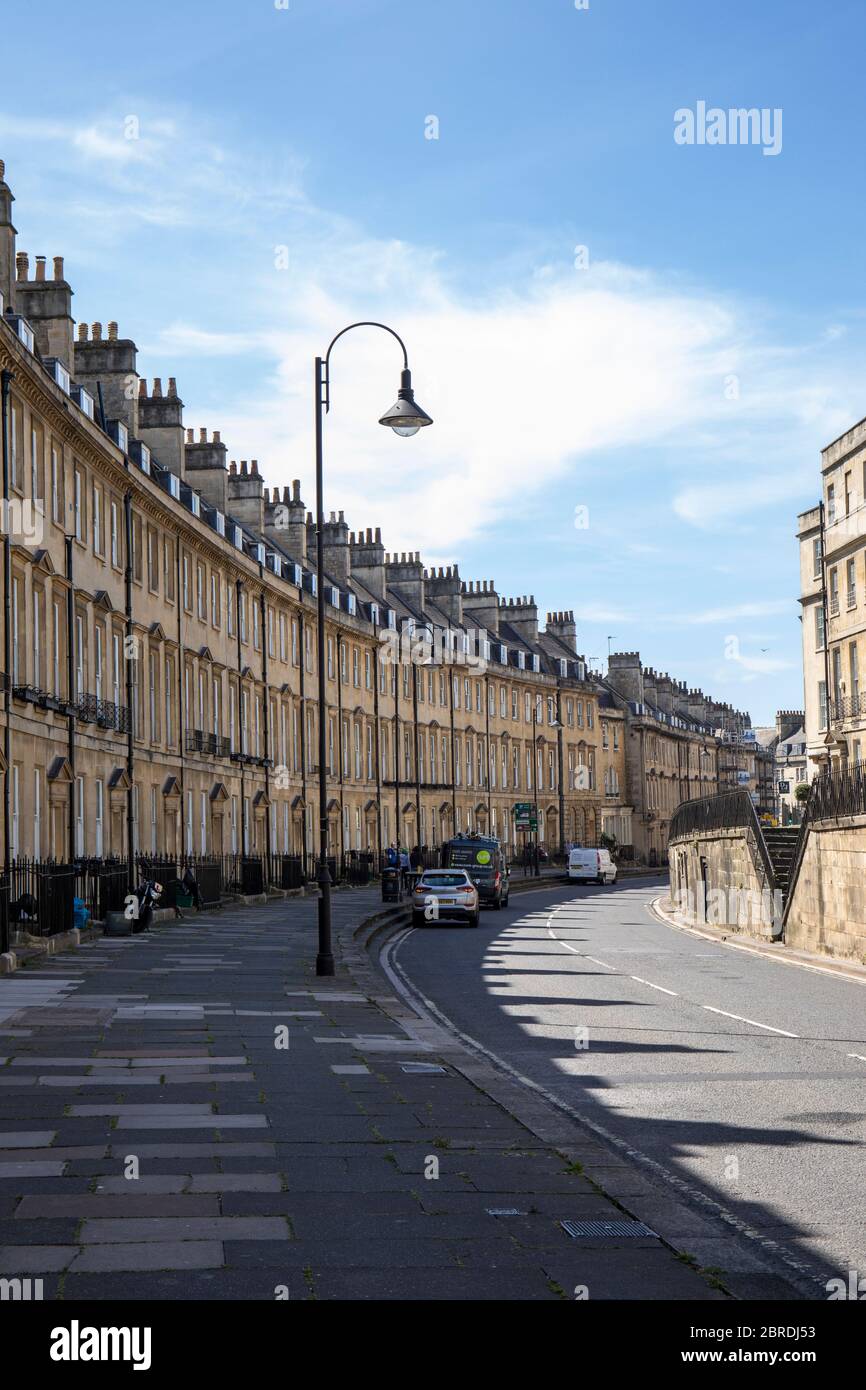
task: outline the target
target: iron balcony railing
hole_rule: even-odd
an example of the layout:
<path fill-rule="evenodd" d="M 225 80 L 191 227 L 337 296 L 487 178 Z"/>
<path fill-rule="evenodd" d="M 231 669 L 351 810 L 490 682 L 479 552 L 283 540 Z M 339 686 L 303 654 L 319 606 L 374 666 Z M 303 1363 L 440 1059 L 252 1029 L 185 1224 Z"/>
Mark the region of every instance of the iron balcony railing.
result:
<path fill-rule="evenodd" d="M 866 695 L 859 692 L 853 695 L 843 697 L 839 696 L 835 697 L 832 702 L 832 715 L 834 722 L 840 722 L 866 715 Z"/>
<path fill-rule="evenodd" d="M 229 757 L 231 752 L 229 739 L 220 735 L 200 730 L 192 730 L 187 733 L 186 740 L 186 752 L 197 752 L 218 757 Z"/>
<path fill-rule="evenodd" d="M 92 693 L 86 693 L 79 696 L 73 703 L 76 715 L 83 722 L 95 723 L 101 728 L 123 733 L 128 732 L 130 727 L 128 708 L 103 699 Z"/>

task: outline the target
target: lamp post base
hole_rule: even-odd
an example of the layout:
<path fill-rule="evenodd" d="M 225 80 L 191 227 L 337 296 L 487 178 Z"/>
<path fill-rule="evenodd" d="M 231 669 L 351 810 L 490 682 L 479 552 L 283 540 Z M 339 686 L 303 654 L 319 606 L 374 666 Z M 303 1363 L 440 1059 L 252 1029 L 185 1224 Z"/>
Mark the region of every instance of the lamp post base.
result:
<path fill-rule="evenodd" d="M 316 976 L 334 977 L 335 967 L 331 938 L 331 878 L 327 863 L 320 862 L 317 882 L 319 890 L 318 913 L 318 950 L 316 960 Z"/>

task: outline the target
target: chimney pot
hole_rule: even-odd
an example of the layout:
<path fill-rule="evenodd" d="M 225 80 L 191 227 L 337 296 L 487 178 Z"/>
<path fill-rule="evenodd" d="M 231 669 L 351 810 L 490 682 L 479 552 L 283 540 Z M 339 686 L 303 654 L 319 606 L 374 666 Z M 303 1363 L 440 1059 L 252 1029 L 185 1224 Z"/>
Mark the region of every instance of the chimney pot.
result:
<path fill-rule="evenodd" d="M 162 398 L 162 386 L 160 377 L 154 377 L 153 381 L 152 394 L 152 398 Z"/>
<path fill-rule="evenodd" d="M 102 326 L 101 322 L 97 321 L 91 325 L 91 332 L 92 340 L 96 342 L 101 341 L 102 330 Z"/>
<path fill-rule="evenodd" d="M 252 475 L 258 476 L 257 460 L 253 459 L 251 462 L 251 468 L 250 470 Z"/>
<path fill-rule="evenodd" d="M 53 259 L 53 273 L 55 282 L 63 281 L 64 277 L 64 258 L 61 256 L 55 256 Z"/>
<path fill-rule="evenodd" d="M 139 397 L 143 399 L 147 399 L 147 379 L 142 377 L 139 381 Z"/>
<path fill-rule="evenodd" d="M 116 341 L 118 337 L 118 325 L 117 321 L 110 321 L 108 325 L 108 337 L 109 341 Z"/>
<path fill-rule="evenodd" d="M 46 257 L 43 255 L 37 255 L 35 258 L 36 265 L 35 270 L 35 277 L 36 281 L 41 282 L 45 281 L 46 263 Z"/>
<path fill-rule="evenodd" d="M 29 257 L 27 253 L 22 251 L 16 253 L 16 272 L 18 281 L 27 281 L 29 274 Z"/>
<path fill-rule="evenodd" d="M 194 432 L 193 428 L 187 428 L 187 443 L 193 443 L 194 439 Z"/>
<path fill-rule="evenodd" d="M 213 431 L 212 440 L 213 443 L 221 443 L 221 432 L 218 430 Z"/>
<path fill-rule="evenodd" d="M 176 378 L 172 377 L 168 377 L 168 391 L 167 393 L 169 398 L 176 399 L 177 395 Z"/>
<path fill-rule="evenodd" d="M 78 342 L 86 342 L 88 338 L 88 325 L 83 322 L 78 323 Z"/>
<path fill-rule="evenodd" d="M 235 460 L 230 461 L 229 470 L 230 474 L 235 475 L 237 474 L 237 465 Z"/>
<path fill-rule="evenodd" d="M 206 428 L 200 428 L 199 437 L 199 443 L 207 443 L 207 432 Z"/>

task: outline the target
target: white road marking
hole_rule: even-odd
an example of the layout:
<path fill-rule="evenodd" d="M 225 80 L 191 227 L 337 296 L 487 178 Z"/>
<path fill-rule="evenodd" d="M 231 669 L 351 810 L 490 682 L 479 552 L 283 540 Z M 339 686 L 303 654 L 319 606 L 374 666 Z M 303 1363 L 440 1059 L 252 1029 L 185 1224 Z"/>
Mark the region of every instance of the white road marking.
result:
<path fill-rule="evenodd" d="M 780 1029 L 707 1005 L 701 1005 L 702 1009 L 754 1026 L 791 1038 L 798 1038 L 799 1035 Z"/>
<path fill-rule="evenodd" d="M 859 1054 L 846 1054 L 850 1058 L 860 1060 L 866 1063 L 866 1057 Z"/>
<path fill-rule="evenodd" d="M 866 986 L 866 976 L 861 973 L 857 975 L 848 973 L 843 969 L 825 966 L 778 954 L 770 954 L 767 950 L 734 941 L 730 939 L 713 936 L 694 927 L 675 921 L 664 913 L 659 905 L 664 900 L 660 897 L 643 905 L 648 914 L 657 921 L 668 927 L 713 943 L 718 946 L 760 956 L 762 959 L 819 973 L 831 975 L 862 985 Z"/>
<path fill-rule="evenodd" d="M 411 983 L 396 958 L 399 948 L 414 932 L 414 928 L 406 928 L 387 939 L 379 954 L 379 962 L 395 990 L 420 1017 L 463 1046 L 471 1054 L 480 1055 L 528 1089 L 540 1095 L 555 1109 L 569 1116 L 577 1126 L 586 1129 L 671 1187 L 679 1197 L 719 1218 L 741 1235 L 792 1269 L 817 1291 L 824 1288 L 823 1275 L 795 1256 L 784 1246 L 743 1221 L 737 1214 L 686 1181 L 591 1117 L 584 1108 L 572 1107 L 553 1092 L 526 1075 L 472 1036 L 464 1032 L 427 996 Z M 459 1063 L 455 1061 L 456 1070 L 462 1071 Z"/>
<path fill-rule="evenodd" d="M 630 978 L 649 987 L 674 997 L 680 997 L 677 993 L 671 990 L 648 981 L 636 976 L 631 976 Z"/>

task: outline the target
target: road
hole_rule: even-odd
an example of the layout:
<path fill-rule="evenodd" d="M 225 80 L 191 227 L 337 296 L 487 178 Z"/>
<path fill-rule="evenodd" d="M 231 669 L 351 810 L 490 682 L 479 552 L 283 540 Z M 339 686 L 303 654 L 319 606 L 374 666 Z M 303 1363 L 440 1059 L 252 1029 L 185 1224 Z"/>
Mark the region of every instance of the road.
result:
<path fill-rule="evenodd" d="M 466 1037 L 603 1131 L 652 1161 L 643 1169 L 660 1182 L 687 1183 L 698 1207 L 707 1196 L 732 1218 L 718 1229 L 751 1229 L 820 1279 L 866 1269 L 866 1224 L 862 1197 L 866 1104 L 866 986 L 841 976 L 798 967 L 672 928 L 649 911 L 660 883 L 637 880 L 606 888 L 570 886 L 518 895 L 504 912 L 485 911 L 478 930 L 446 925 L 408 931 L 389 951 L 394 973 Z"/>

